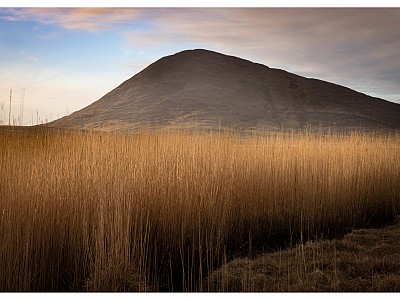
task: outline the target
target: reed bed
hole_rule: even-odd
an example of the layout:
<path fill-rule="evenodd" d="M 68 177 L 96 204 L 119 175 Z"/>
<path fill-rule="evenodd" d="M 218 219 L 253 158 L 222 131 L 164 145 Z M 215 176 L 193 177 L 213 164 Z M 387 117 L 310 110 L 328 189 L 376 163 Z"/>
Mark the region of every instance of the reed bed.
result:
<path fill-rule="evenodd" d="M 352 134 L 268 133 L 257 132 L 240 136 L 229 131 L 211 132 L 142 131 L 137 133 L 111 133 L 40 130 L 0 130 L 0 291 L 208 291 L 207 275 L 234 257 L 251 256 L 315 238 L 336 237 L 354 228 L 391 224 L 400 208 L 400 136 L 395 134 Z"/>

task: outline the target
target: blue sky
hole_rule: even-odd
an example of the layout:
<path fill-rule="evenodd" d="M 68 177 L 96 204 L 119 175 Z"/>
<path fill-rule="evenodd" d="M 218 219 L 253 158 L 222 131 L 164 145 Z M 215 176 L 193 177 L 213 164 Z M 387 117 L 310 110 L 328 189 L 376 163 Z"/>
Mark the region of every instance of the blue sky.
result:
<path fill-rule="evenodd" d="M 318 78 L 340 84 L 370 95 L 400 103 L 400 9 L 357 9 L 259 8 L 255 9 L 233 8 L 124 8 L 0 8 L 0 122 L 8 123 L 9 93 L 13 89 L 12 117 L 18 125 L 21 120 L 22 89 L 25 89 L 23 117 L 23 124 L 36 124 L 39 115 L 41 121 L 52 120 L 87 106 L 159 58 L 187 49 L 204 48 L 240 57 L 308 77 Z"/>

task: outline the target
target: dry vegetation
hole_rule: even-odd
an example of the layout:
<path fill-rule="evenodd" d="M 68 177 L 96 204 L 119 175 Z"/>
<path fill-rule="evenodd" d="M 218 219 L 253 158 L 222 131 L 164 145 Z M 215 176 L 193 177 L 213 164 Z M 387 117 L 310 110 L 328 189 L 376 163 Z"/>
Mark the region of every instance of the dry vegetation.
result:
<path fill-rule="evenodd" d="M 365 229 L 355 230 L 348 234 L 343 239 L 333 240 L 315 240 L 283 250 L 261 255 L 254 259 L 236 259 L 213 272 L 206 280 L 210 291 L 240 292 L 244 291 L 257 292 L 302 292 L 306 291 L 317 292 L 400 292 L 400 218 L 395 225 L 379 229 Z"/>
<path fill-rule="evenodd" d="M 207 279 L 208 274 L 233 258 L 240 256 L 250 256 L 320 237 L 337 237 L 355 228 L 393 223 L 400 205 L 400 137 L 396 135 L 351 134 L 347 135 L 277 134 L 250 134 L 242 137 L 229 133 L 144 132 L 128 134 L 39 130 L 31 131 L 0 130 L 0 290 L 5 291 L 206 291 L 215 287 L 215 277 Z"/>

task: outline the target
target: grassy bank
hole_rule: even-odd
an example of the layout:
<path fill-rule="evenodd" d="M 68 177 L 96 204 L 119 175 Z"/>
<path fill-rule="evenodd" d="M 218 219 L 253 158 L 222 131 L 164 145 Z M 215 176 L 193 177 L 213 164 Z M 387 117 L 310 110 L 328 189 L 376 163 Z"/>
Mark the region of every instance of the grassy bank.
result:
<path fill-rule="evenodd" d="M 0 287 L 2 291 L 68 291 L 103 290 L 162 291 L 166 290 L 205 291 L 210 287 L 206 275 L 234 257 L 253 255 L 317 237 L 336 237 L 354 228 L 391 223 L 395 218 L 400 202 L 400 136 L 360 134 L 345 135 L 277 134 L 251 134 L 241 138 L 231 133 L 192 133 L 144 132 L 129 134 L 36 130 L 16 132 L 0 129 Z"/>
<path fill-rule="evenodd" d="M 363 229 L 355 230 L 348 234 L 343 239 L 325 240 L 316 240 L 271 253 L 263 254 L 254 259 L 236 259 L 224 265 L 208 277 L 206 282 L 210 291 L 219 292 L 344 292 L 400 292 L 400 218 L 395 225 L 378 229 Z"/>

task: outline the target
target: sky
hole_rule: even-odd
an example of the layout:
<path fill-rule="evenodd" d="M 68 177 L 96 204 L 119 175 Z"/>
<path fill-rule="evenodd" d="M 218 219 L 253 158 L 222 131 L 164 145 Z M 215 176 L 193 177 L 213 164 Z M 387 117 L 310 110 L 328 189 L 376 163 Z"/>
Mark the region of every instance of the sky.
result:
<path fill-rule="evenodd" d="M 168 8 L 66 7 L 41 8 L 37 7 L 2 7 L 0 13 L 0 124 L 9 124 L 10 92 L 12 88 L 11 123 L 29 125 L 53 120 L 89 105 L 161 57 L 188 49 L 202 48 L 240 57 L 275 68 L 283 69 L 302 76 L 316 78 L 340 84 L 369 95 L 400 103 L 400 8 L 237 8 Z"/>

